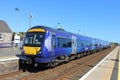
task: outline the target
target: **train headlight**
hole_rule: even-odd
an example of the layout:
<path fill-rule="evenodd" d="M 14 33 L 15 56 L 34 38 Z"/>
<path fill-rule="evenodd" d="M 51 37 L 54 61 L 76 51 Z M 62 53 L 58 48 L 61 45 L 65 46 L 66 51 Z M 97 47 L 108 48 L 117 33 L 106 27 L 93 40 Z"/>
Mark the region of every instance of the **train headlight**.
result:
<path fill-rule="evenodd" d="M 41 51 L 37 51 L 37 54 L 41 54 Z"/>
<path fill-rule="evenodd" d="M 39 51 L 39 54 L 41 54 L 41 51 Z"/>

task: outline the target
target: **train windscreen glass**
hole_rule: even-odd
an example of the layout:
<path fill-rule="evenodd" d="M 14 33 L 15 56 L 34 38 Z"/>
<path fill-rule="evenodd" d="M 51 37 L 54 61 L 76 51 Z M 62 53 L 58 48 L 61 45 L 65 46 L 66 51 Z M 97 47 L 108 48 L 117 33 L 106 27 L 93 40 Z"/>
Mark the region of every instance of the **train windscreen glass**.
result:
<path fill-rule="evenodd" d="M 38 32 L 29 32 L 25 34 L 27 35 L 26 36 L 24 42 L 24 46 L 31 46 L 40 47 L 42 44 L 44 36 L 44 33 Z"/>

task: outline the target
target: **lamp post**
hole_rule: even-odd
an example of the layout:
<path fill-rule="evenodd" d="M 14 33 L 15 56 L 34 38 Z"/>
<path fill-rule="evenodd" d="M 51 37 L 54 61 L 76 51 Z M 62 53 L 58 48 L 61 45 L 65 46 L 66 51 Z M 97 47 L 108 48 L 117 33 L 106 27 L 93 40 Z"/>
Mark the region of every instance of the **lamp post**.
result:
<path fill-rule="evenodd" d="M 16 14 L 16 30 L 18 27 L 18 13 L 20 10 L 21 9 L 15 8 Z"/>
<path fill-rule="evenodd" d="M 29 23 L 29 29 L 31 26 L 32 21 L 33 15 L 32 17 L 32 12 L 30 12 L 29 17 L 30 22 Z"/>

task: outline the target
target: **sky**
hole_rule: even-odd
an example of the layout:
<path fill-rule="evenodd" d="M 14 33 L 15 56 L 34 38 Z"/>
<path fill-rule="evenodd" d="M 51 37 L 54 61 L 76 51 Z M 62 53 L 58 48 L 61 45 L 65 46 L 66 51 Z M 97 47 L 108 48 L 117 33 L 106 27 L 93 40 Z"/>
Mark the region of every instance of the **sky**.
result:
<path fill-rule="evenodd" d="M 100 39 L 115 42 L 119 42 L 120 44 L 120 33 L 119 35 L 120 29 L 120 0 L 1 0 L 0 5 L 0 20 L 2 20 L 6 21 L 6 22 L 13 32 L 26 32 L 29 28 L 29 23 L 30 21 L 29 14 L 32 13 L 31 26 L 42 25 L 48 26 L 53 28 L 57 28 L 55 27 L 58 26 L 58 23 L 67 31 L 74 33 L 79 33 L 82 35 L 88 36 Z M 18 8 L 19 10 L 20 11 L 16 11 L 15 8 Z"/>

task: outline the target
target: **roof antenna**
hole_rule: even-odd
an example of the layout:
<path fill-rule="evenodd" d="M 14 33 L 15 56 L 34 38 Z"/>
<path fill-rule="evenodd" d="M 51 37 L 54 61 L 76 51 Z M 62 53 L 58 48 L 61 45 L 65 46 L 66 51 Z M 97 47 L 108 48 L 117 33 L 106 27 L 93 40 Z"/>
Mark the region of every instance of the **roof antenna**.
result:
<path fill-rule="evenodd" d="M 60 30 L 65 31 L 62 26 L 61 26 L 59 22 L 58 21 L 57 25 L 58 23 L 57 30 Z"/>

